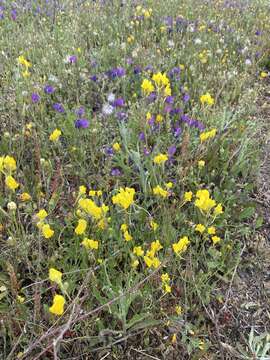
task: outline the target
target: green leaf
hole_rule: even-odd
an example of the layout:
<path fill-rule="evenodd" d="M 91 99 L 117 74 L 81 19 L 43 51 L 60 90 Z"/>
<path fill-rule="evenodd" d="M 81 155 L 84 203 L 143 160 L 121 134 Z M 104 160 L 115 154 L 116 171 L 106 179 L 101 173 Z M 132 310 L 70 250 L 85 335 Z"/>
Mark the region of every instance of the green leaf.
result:
<path fill-rule="evenodd" d="M 253 207 L 249 207 L 245 209 L 240 213 L 239 218 L 241 220 L 247 219 L 252 217 L 253 216 L 255 212 L 255 208 Z"/>

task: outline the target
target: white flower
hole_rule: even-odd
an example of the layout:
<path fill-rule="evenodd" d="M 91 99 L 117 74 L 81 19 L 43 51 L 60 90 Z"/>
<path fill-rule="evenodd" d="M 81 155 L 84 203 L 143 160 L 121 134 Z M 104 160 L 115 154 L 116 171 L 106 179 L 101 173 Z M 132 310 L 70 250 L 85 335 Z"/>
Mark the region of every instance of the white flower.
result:
<path fill-rule="evenodd" d="M 202 42 L 203 41 L 199 38 L 196 38 L 194 41 L 194 42 L 196 45 L 200 45 Z"/>
<path fill-rule="evenodd" d="M 112 114 L 114 110 L 113 105 L 112 107 L 109 103 L 105 103 L 102 108 L 102 112 L 104 115 L 108 115 L 107 116 Z"/>
<path fill-rule="evenodd" d="M 245 62 L 245 64 L 249 66 L 249 65 L 253 64 L 252 63 L 250 59 L 246 59 Z"/>
<path fill-rule="evenodd" d="M 15 211 L 17 208 L 17 206 L 15 202 L 9 202 L 7 205 L 8 210 L 11 211 Z"/>
<path fill-rule="evenodd" d="M 175 46 L 173 45 L 175 45 L 173 40 L 168 40 L 168 46 L 172 48 Z"/>
<path fill-rule="evenodd" d="M 109 93 L 107 97 L 107 101 L 110 103 L 114 102 L 115 98 L 115 94 L 111 93 Z"/>

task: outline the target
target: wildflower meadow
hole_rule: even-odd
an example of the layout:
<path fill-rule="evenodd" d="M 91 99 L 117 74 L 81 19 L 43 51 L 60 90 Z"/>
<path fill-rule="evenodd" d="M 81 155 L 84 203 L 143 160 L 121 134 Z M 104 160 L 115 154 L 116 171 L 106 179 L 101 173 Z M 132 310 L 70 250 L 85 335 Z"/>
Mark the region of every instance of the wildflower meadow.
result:
<path fill-rule="evenodd" d="M 270 103 L 270 3 L 266 0 L 96 0 L 0 0 L 0 271 L 0 358 L 4 360 L 19 359 L 128 359 L 190 359 L 194 360 L 235 359 L 270 360 L 270 247 L 269 238 L 270 180 L 269 145 Z"/>

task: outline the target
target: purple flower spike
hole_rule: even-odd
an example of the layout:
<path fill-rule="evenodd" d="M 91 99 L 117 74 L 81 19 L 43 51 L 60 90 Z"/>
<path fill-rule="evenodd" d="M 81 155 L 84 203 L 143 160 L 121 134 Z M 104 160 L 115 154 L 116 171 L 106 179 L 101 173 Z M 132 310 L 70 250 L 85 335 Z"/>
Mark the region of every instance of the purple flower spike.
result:
<path fill-rule="evenodd" d="M 126 104 L 125 103 L 123 98 L 119 98 L 115 100 L 114 99 L 113 106 L 116 107 L 122 107 Z"/>
<path fill-rule="evenodd" d="M 185 95 L 184 93 L 183 100 L 185 103 L 189 101 L 190 99 L 190 98 L 189 94 L 186 93 Z"/>
<path fill-rule="evenodd" d="M 16 21 L 17 16 L 17 12 L 16 9 L 12 9 L 11 12 L 11 17 L 13 21 Z"/>
<path fill-rule="evenodd" d="M 111 147 L 106 147 L 105 150 L 105 154 L 108 156 L 113 156 L 114 152 L 113 148 Z"/>
<path fill-rule="evenodd" d="M 53 109 L 58 112 L 60 113 L 64 113 L 65 111 L 63 105 L 59 103 L 55 103 L 54 105 L 53 103 Z"/>
<path fill-rule="evenodd" d="M 99 78 L 95 75 L 91 75 L 93 76 L 90 76 L 90 80 L 94 81 L 95 83 L 98 79 Z"/>
<path fill-rule="evenodd" d="M 119 168 L 113 168 L 111 171 L 111 175 L 113 176 L 117 176 L 115 177 L 120 176 L 122 175 L 122 173 Z"/>
<path fill-rule="evenodd" d="M 46 94 L 50 94 L 54 93 L 55 89 L 54 90 L 53 86 L 49 85 L 47 85 L 44 87 L 44 91 Z"/>
<path fill-rule="evenodd" d="M 84 107 L 81 107 L 75 110 L 75 114 L 80 117 L 83 115 L 84 115 L 85 111 Z"/>
<path fill-rule="evenodd" d="M 166 103 L 169 104 L 173 104 L 174 102 L 174 96 L 167 96 L 165 100 Z"/>
<path fill-rule="evenodd" d="M 175 127 L 174 132 L 174 136 L 177 138 L 181 135 L 182 131 L 181 127 L 177 126 L 179 127 Z"/>
<path fill-rule="evenodd" d="M 77 119 L 75 122 L 75 128 L 88 128 L 89 126 L 89 121 L 87 119 L 83 119 L 83 118 L 81 119 Z"/>
<path fill-rule="evenodd" d="M 40 96 L 36 93 L 32 93 L 31 98 L 32 102 L 35 103 L 39 102 L 40 98 Z"/>
<path fill-rule="evenodd" d="M 140 141 L 145 142 L 145 136 L 144 132 L 141 132 L 138 137 Z"/>
<path fill-rule="evenodd" d="M 173 145 L 169 147 L 168 150 L 168 155 L 170 158 L 173 157 L 176 151 L 176 147 L 177 146 Z"/>
<path fill-rule="evenodd" d="M 70 56 L 69 57 L 69 63 L 76 63 L 77 61 L 77 56 L 76 55 L 72 55 Z"/>
<path fill-rule="evenodd" d="M 151 153 L 151 149 L 147 149 L 147 147 L 144 147 L 143 151 L 145 156 L 149 156 Z"/>

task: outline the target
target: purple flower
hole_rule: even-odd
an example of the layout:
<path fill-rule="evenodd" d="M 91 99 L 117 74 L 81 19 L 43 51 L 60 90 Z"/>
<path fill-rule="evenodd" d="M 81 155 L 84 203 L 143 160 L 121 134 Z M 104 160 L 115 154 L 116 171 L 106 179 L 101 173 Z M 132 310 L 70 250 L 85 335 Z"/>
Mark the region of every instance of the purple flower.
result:
<path fill-rule="evenodd" d="M 189 101 L 190 99 L 190 98 L 189 94 L 185 93 L 183 97 L 183 100 L 185 103 Z"/>
<path fill-rule="evenodd" d="M 171 113 L 171 112 L 173 109 L 171 105 L 166 105 L 164 109 L 164 112 L 167 113 Z"/>
<path fill-rule="evenodd" d="M 54 93 L 55 89 L 54 90 L 53 86 L 49 85 L 47 85 L 44 87 L 44 91 L 46 94 L 50 94 Z"/>
<path fill-rule="evenodd" d="M 181 134 L 182 132 L 182 130 L 180 126 L 176 126 L 173 130 L 173 133 L 174 137 L 178 138 Z"/>
<path fill-rule="evenodd" d="M 119 98 L 115 100 L 114 100 L 112 105 L 115 107 L 122 107 L 126 104 L 125 103 L 123 98 Z"/>
<path fill-rule="evenodd" d="M 140 141 L 145 142 L 145 136 L 144 132 L 140 132 L 138 137 Z"/>
<path fill-rule="evenodd" d="M 147 65 L 144 69 L 145 71 L 149 71 L 153 72 L 154 70 L 153 66 L 151 65 Z"/>
<path fill-rule="evenodd" d="M 122 174 L 122 173 L 119 168 L 113 168 L 111 171 L 111 175 L 114 176 L 121 176 Z"/>
<path fill-rule="evenodd" d="M 40 98 L 40 96 L 36 93 L 32 93 L 31 98 L 32 102 L 35 103 L 39 102 Z"/>
<path fill-rule="evenodd" d="M 124 121 L 122 120 L 127 120 L 128 116 L 126 112 L 122 111 L 121 112 L 117 112 L 116 115 L 119 120 Z"/>
<path fill-rule="evenodd" d="M 13 21 L 15 21 L 17 17 L 17 13 L 16 9 L 12 9 L 11 12 L 11 17 Z"/>
<path fill-rule="evenodd" d="M 76 55 L 72 55 L 70 56 L 69 57 L 69 63 L 73 63 L 77 62 L 77 56 Z"/>
<path fill-rule="evenodd" d="M 113 156 L 114 152 L 113 148 L 108 146 L 106 147 L 105 148 L 105 154 L 109 156 Z"/>
<path fill-rule="evenodd" d="M 116 67 L 118 68 L 114 68 L 108 71 L 107 74 L 111 79 L 113 79 L 117 77 L 123 77 L 125 74 L 126 73 L 124 68 L 120 67 Z"/>
<path fill-rule="evenodd" d="M 60 113 L 64 113 L 65 110 L 64 109 L 63 105 L 59 103 L 55 103 L 54 105 L 53 103 L 53 109 L 58 112 Z"/>
<path fill-rule="evenodd" d="M 155 122 L 155 117 L 153 114 L 149 120 L 148 119 L 148 123 L 150 126 L 154 126 Z"/>
<path fill-rule="evenodd" d="M 166 103 L 169 104 L 173 104 L 174 102 L 174 96 L 167 96 L 165 100 Z"/>
<path fill-rule="evenodd" d="M 156 93 L 154 92 L 153 92 L 147 97 L 147 101 L 149 104 L 155 101 L 157 97 Z"/>
<path fill-rule="evenodd" d="M 168 155 L 170 158 L 173 157 L 176 151 L 176 147 L 177 146 L 173 145 L 169 147 L 168 150 Z"/>
<path fill-rule="evenodd" d="M 84 115 L 85 111 L 84 107 L 81 107 L 75 110 L 75 114 L 80 117 L 83 115 Z"/>
<path fill-rule="evenodd" d="M 91 75 L 93 76 L 90 76 L 90 80 L 94 81 L 95 83 L 98 79 L 99 78 L 95 75 Z"/>
<path fill-rule="evenodd" d="M 82 119 L 77 119 L 75 122 L 75 128 L 88 128 L 89 126 L 89 121 L 87 119 L 81 118 Z"/>
<path fill-rule="evenodd" d="M 149 156 L 151 153 L 151 149 L 147 149 L 147 147 L 144 147 L 143 151 L 145 156 Z"/>
<path fill-rule="evenodd" d="M 133 71 L 136 76 L 138 74 L 141 73 L 141 67 L 137 65 L 135 66 Z"/>

